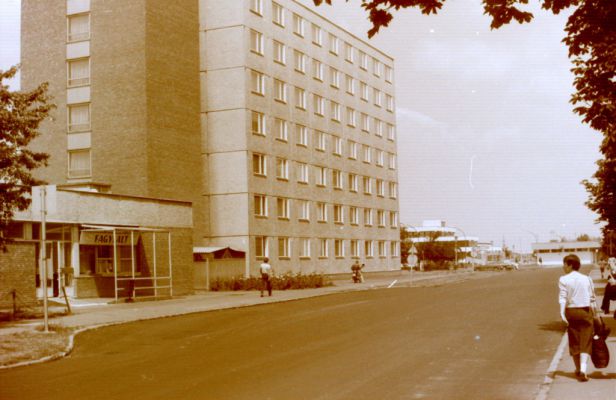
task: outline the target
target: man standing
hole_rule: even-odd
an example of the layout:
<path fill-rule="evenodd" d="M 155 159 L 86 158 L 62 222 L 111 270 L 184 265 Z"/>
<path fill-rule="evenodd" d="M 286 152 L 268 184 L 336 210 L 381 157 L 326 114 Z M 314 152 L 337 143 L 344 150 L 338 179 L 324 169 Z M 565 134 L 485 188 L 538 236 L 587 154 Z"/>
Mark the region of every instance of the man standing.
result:
<path fill-rule="evenodd" d="M 580 268 L 580 260 L 578 256 L 571 254 L 563 258 L 563 269 L 566 275 L 559 278 L 559 299 L 561 319 L 566 323 L 569 342 L 569 351 L 574 361 L 576 375 L 581 382 L 589 381 L 586 372 L 591 351 L 593 332 L 593 315 L 596 309 L 596 303 L 593 284 L 589 277 L 578 272 Z"/>
<path fill-rule="evenodd" d="M 269 296 L 272 296 L 272 284 L 271 279 L 273 275 L 273 271 L 271 266 L 268 262 L 270 260 L 266 257 L 263 262 L 260 266 L 260 271 L 262 280 L 261 293 L 261 297 L 265 296 L 263 295 L 264 289 L 267 289 Z"/>

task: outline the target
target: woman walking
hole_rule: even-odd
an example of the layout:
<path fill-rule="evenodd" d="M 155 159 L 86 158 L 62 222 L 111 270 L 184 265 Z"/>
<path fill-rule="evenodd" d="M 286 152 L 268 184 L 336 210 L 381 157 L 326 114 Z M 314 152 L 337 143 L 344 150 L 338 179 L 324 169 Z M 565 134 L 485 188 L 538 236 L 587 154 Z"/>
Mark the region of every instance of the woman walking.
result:
<path fill-rule="evenodd" d="M 587 367 L 591 352 L 593 332 L 593 316 L 596 310 L 596 302 L 592 280 L 587 276 L 578 272 L 580 268 L 580 260 L 578 256 L 571 254 L 565 257 L 563 261 L 563 268 L 565 275 L 559 278 L 559 295 L 560 313 L 562 320 L 566 323 L 569 342 L 569 351 L 574 361 L 575 367 L 575 374 L 581 382 L 588 382 Z"/>

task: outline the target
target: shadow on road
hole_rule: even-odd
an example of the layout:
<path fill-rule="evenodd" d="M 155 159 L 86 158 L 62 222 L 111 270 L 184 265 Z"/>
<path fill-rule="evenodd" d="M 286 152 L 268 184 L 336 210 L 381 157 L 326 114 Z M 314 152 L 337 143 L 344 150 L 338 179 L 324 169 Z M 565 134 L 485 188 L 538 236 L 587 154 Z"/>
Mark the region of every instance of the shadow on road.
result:
<path fill-rule="evenodd" d="M 555 320 L 547 323 L 537 325 L 540 330 L 563 333 L 566 331 L 566 327 L 563 322 L 559 320 Z"/>

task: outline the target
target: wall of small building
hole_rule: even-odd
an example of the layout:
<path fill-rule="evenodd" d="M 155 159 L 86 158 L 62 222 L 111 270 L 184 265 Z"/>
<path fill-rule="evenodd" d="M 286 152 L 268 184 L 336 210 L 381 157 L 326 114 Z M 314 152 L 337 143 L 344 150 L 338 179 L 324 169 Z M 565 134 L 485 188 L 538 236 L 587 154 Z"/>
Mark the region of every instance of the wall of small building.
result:
<path fill-rule="evenodd" d="M 15 242 L 8 245 L 7 252 L 0 251 L 0 309 L 4 310 L 7 309 L 12 310 L 14 305 L 19 309 L 25 307 L 30 307 L 36 304 L 36 283 L 35 279 L 37 264 L 35 243 L 29 242 Z"/>
<path fill-rule="evenodd" d="M 574 254 L 579 257 L 582 265 L 587 265 L 592 264 L 596 262 L 596 255 L 594 251 L 573 251 L 575 252 L 567 251 L 557 252 L 537 252 L 536 255 L 537 259 L 541 258 L 541 265 L 546 266 L 562 266 L 564 257 L 570 254 Z"/>

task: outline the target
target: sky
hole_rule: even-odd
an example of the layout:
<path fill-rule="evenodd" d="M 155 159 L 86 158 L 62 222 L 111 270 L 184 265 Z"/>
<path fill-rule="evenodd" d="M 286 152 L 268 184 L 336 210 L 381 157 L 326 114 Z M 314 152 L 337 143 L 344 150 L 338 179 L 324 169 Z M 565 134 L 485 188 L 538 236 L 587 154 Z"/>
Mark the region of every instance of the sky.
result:
<path fill-rule="evenodd" d="M 555 240 L 563 237 L 572 239 L 581 234 L 599 236 L 599 226 L 595 222 L 597 216 L 583 204 L 589 198 L 580 181 L 591 178 L 596 169 L 601 135 L 587 126 L 573 113 L 569 99 L 573 92 L 571 67 L 566 46 L 561 42 L 568 14 L 554 15 L 539 9 L 535 0 L 528 10 L 536 11 L 533 23 L 521 25 L 514 23 L 494 31 L 489 30 L 490 19 L 484 15 L 480 0 L 449 0 L 438 15 L 425 16 L 415 9 L 395 12 L 393 23 L 370 40 L 366 33 L 370 26 L 359 0 L 334 0 L 334 6 L 315 7 L 310 0 L 299 0 L 320 14 L 394 58 L 395 89 L 398 147 L 400 223 L 417 227 L 425 220 L 444 220 L 448 226 L 456 227 L 465 235 L 523 251 L 530 251 L 530 242 Z M 5 69 L 19 62 L 19 16 L 20 0 L 0 0 L 0 69 Z M 11 87 L 19 88 L 16 80 Z"/>

